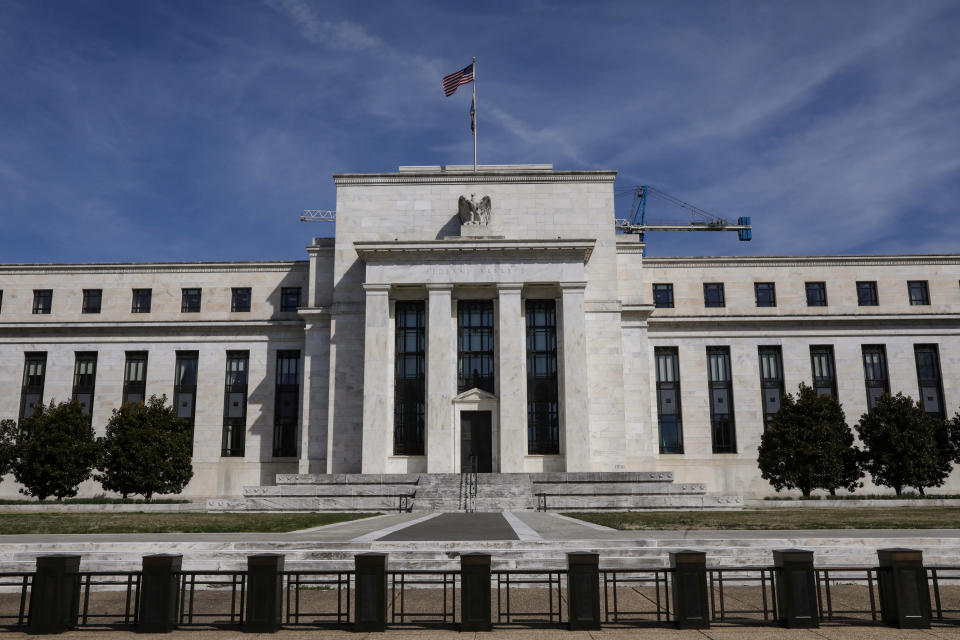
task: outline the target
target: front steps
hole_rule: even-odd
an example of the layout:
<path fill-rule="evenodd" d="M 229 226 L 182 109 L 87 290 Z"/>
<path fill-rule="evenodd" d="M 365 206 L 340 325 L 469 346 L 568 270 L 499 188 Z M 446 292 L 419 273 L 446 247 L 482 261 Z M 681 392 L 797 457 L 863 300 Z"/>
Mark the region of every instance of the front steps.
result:
<path fill-rule="evenodd" d="M 451 512 L 472 509 L 476 511 L 531 510 L 552 511 L 643 510 L 740 510 L 743 505 L 742 496 L 715 496 L 706 494 L 706 485 L 698 483 L 673 483 L 673 472 L 598 472 L 592 473 L 553 472 L 547 473 L 477 474 L 477 497 L 470 503 L 464 494 L 464 483 L 462 474 L 277 474 L 275 486 L 245 487 L 242 499 L 208 499 L 207 509 L 211 511 L 339 511 L 368 512 L 381 511 Z"/>

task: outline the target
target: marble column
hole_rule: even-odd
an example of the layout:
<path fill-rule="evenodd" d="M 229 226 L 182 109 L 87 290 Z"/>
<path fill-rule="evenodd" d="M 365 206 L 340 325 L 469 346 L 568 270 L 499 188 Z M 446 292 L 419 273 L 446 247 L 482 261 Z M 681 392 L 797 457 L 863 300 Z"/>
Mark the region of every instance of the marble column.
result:
<path fill-rule="evenodd" d="M 452 284 L 428 284 L 427 321 L 426 414 L 426 449 L 428 473 L 453 473 L 457 467 L 455 463 L 456 451 L 454 437 L 453 399 L 456 394 L 457 372 L 456 368 L 457 356 L 455 323 L 452 314 Z"/>
<path fill-rule="evenodd" d="M 389 347 L 393 336 L 393 326 L 390 321 L 389 304 L 389 284 L 363 284 L 366 294 L 365 311 L 363 401 L 362 473 L 384 473 L 388 456 L 392 454 L 392 420 L 388 414 L 389 374 L 392 363 L 388 357 L 392 351 Z"/>
<path fill-rule="evenodd" d="M 327 309 L 312 309 L 300 309 L 299 316 L 305 320 L 305 332 L 304 367 L 302 402 L 302 427 L 300 435 L 300 447 L 299 474 L 325 473 L 327 468 L 328 417 L 329 366 L 330 356 L 330 315 Z"/>
<path fill-rule="evenodd" d="M 586 349 L 584 296 L 585 282 L 561 282 L 562 366 L 560 385 L 561 405 L 564 432 L 566 471 L 591 471 L 590 436 L 588 406 L 588 390 Z"/>
<path fill-rule="evenodd" d="M 524 460 L 527 450 L 527 385 L 525 355 L 525 318 L 521 295 L 522 283 L 504 283 L 498 285 L 497 368 L 497 383 L 499 394 L 499 417 L 497 424 L 499 435 L 499 471 L 503 473 L 524 472 Z"/>

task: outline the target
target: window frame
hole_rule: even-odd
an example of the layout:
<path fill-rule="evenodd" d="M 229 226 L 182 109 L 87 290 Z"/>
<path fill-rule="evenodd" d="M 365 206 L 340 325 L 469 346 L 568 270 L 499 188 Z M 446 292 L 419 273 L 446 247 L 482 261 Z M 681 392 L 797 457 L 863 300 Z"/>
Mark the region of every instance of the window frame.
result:
<path fill-rule="evenodd" d="M 424 300 L 399 300 L 394 303 L 394 383 L 393 456 L 425 456 L 426 412 L 426 304 Z"/>
<path fill-rule="evenodd" d="M 674 308 L 675 306 L 673 283 L 652 283 L 652 293 L 654 305 L 655 308 Z M 661 303 L 658 299 L 658 292 L 666 292 L 668 300 Z"/>
<path fill-rule="evenodd" d="M 24 352 L 24 368 L 21 393 L 19 421 L 34 415 L 33 406 L 42 405 L 47 365 L 47 352 Z M 32 364 L 39 364 L 40 374 L 30 374 Z M 28 395 L 38 395 L 38 401 L 27 404 Z M 30 379 L 39 375 L 39 382 Z"/>
<path fill-rule="evenodd" d="M 678 347 L 654 347 L 654 363 L 657 394 L 657 406 L 659 453 L 664 455 L 683 454 L 684 450 L 681 381 Z M 675 380 L 661 380 L 661 358 L 668 358 L 672 360 L 673 376 Z M 665 414 L 663 408 L 671 400 L 675 401 L 673 414 Z M 668 446 L 665 436 L 667 428 L 673 429 L 670 439 L 676 444 Z M 671 423 L 665 425 L 665 417 L 676 419 Z M 671 396 L 667 397 L 668 392 Z"/>
<path fill-rule="evenodd" d="M 807 307 L 824 307 L 828 306 L 828 297 L 826 281 L 809 281 L 805 283 L 805 290 Z M 822 294 L 822 300 L 812 299 L 811 296 L 811 291 L 815 291 Z"/>
<path fill-rule="evenodd" d="M 729 346 L 707 346 L 706 350 L 708 374 L 708 384 L 711 431 L 712 453 L 717 454 L 737 454 L 737 444 L 734 396 L 733 390 L 731 350 Z M 727 380 L 715 380 L 713 363 L 710 356 L 722 356 L 724 360 L 724 374 Z M 716 391 L 726 391 L 727 407 L 726 413 L 718 412 Z M 718 437 L 723 430 L 727 430 L 723 438 Z M 726 416 L 725 420 L 718 416 Z"/>
<path fill-rule="evenodd" d="M 284 313 L 295 313 L 302 305 L 302 287 L 298 286 L 294 286 L 292 287 L 281 287 L 281 306 L 280 311 Z M 294 291 L 296 295 L 296 304 L 291 306 L 292 300 L 288 300 L 288 296 L 292 295 Z"/>
<path fill-rule="evenodd" d="M 247 424 L 248 387 L 249 383 L 249 350 L 230 350 L 226 352 L 224 394 L 223 425 L 221 447 L 221 457 L 245 457 L 245 440 Z M 234 399 L 242 403 L 239 416 L 231 414 L 231 403 Z M 232 368 L 231 364 L 243 362 L 242 368 Z M 242 371 L 242 381 L 237 373 Z M 241 398 L 236 398 L 235 394 L 241 394 Z"/>
<path fill-rule="evenodd" d="M 703 283 L 704 307 L 707 308 L 725 308 L 725 288 L 723 282 L 707 282 Z M 719 295 L 719 304 L 711 304 L 709 291 L 717 292 Z"/>
<path fill-rule="evenodd" d="M 496 355 L 495 351 L 496 339 L 495 330 L 496 320 L 493 300 L 487 299 L 478 300 L 457 300 L 457 384 L 458 394 L 477 387 L 492 394 L 496 394 Z M 478 376 L 473 376 L 472 372 L 464 373 L 464 367 L 469 363 L 479 364 Z M 480 342 L 480 348 L 474 348 L 476 342 Z M 479 324 L 474 322 L 479 314 Z"/>
<path fill-rule="evenodd" d="M 931 300 L 929 290 L 929 281 L 925 280 L 912 280 L 907 281 L 908 291 L 908 300 L 910 306 L 928 306 L 931 304 Z M 914 296 L 914 292 L 915 286 L 923 295 L 917 300 Z"/>
<path fill-rule="evenodd" d="M 881 389 L 881 395 L 890 393 L 889 374 L 889 368 L 885 345 L 881 344 L 861 344 L 861 351 L 868 412 L 875 407 L 874 395 L 871 394 L 871 389 Z M 879 365 L 868 361 L 868 355 L 874 355 L 879 356 Z M 880 377 L 873 377 L 874 370 L 879 366 L 881 373 Z"/>
<path fill-rule="evenodd" d="M 102 289 L 82 289 L 82 299 L 81 314 L 100 314 L 102 307 Z M 95 308 L 92 302 L 94 298 L 96 302 Z"/>
<path fill-rule="evenodd" d="M 246 313 L 251 311 L 252 305 L 252 289 L 249 287 L 232 287 L 231 292 L 231 313 Z M 242 302 L 242 295 L 246 296 L 245 305 L 239 304 L 237 302 Z M 244 306 L 247 308 L 242 308 Z"/>
<path fill-rule="evenodd" d="M 838 393 L 836 363 L 834 345 L 810 345 L 811 371 L 811 376 L 812 386 L 819 395 L 827 395 L 821 392 L 821 389 L 826 389 L 830 391 L 830 395 L 839 401 Z M 817 366 L 816 355 L 826 356 L 828 358 L 825 362 L 829 362 L 831 378 L 829 388 L 822 384 L 817 384 L 818 378 L 822 381 L 827 380 L 827 376 L 816 376 Z"/>
<path fill-rule="evenodd" d="M 33 299 L 32 314 L 37 315 L 50 315 L 52 311 L 52 289 L 33 289 Z"/>
<path fill-rule="evenodd" d="M 877 285 L 877 281 L 856 281 L 856 287 L 858 306 L 862 307 L 869 306 L 879 306 L 878 290 Z M 865 290 L 869 295 L 869 299 L 865 302 L 862 294 Z"/>
<path fill-rule="evenodd" d="M 92 417 L 95 397 L 95 392 L 98 357 L 98 352 L 94 351 L 75 352 L 75 362 L 71 397 L 73 401 L 80 402 L 85 409 L 84 414 Z M 92 363 L 92 372 L 88 373 L 81 373 L 81 364 Z M 89 401 L 86 405 L 79 400 L 81 396 L 89 396 Z M 80 376 L 91 376 L 89 382 Z"/>
<path fill-rule="evenodd" d="M 202 304 L 202 288 L 198 287 L 186 287 L 181 289 L 182 294 L 181 303 L 181 313 L 200 313 Z"/>
<path fill-rule="evenodd" d="M 150 313 L 152 306 L 152 288 L 132 288 L 131 313 L 137 314 L 144 313 Z"/>
<path fill-rule="evenodd" d="M 199 380 L 199 351 L 193 350 L 177 350 L 175 360 L 173 395 L 173 405 L 178 417 L 188 421 L 191 437 L 191 447 L 193 447 L 193 436 L 195 427 L 196 409 L 196 397 Z M 188 380 L 186 385 L 181 376 L 181 363 L 193 361 L 193 380 L 191 385 Z M 190 401 L 190 416 L 180 416 L 180 406 L 184 396 Z"/>
<path fill-rule="evenodd" d="M 779 397 L 778 405 L 782 408 L 782 402 L 785 395 L 785 384 L 782 351 L 782 345 L 758 345 L 758 358 L 760 382 L 762 419 L 764 430 L 768 429 L 772 418 L 776 412 L 772 413 L 767 412 L 767 405 L 766 400 L 767 394 L 777 390 Z M 774 356 L 778 377 L 772 378 L 764 376 L 764 355 L 770 355 Z"/>
<path fill-rule="evenodd" d="M 525 299 L 524 306 L 527 386 L 527 455 L 559 455 L 561 451 L 561 413 L 559 387 L 558 319 L 556 299 Z M 537 320 L 541 315 L 544 319 L 542 323 Z M 544 348 L 535 348 L 541 343 Z"/>
<path fill-rule="evenodd" d="M 915 361 L 920 399 L 920 403 L 926 413 L 939 419 L 946 419 L 946 408 L 944 402 L 942 366 L 939 354 L 939 345 L 935 343 L 914 344 Z M 935 370 L 935 378 L 922 378 L 919 355 L 924 352 L 932 354 L 932 365 Z M 928 411 L 923 389 L 933 387 L 937 395 L 937 400 L 939 407 L 939 411 Z"/>
<path fill-rule="evenodd" d="M 775 282 L 754 282 L 755 298 L 755 303 L 757 308 L 766 307 L 777 307 L 776 296 Z M 760 297 L 762 288 L 767 288 L 770 295 L 769 300 L 762 302 Z"/>
<path fill-rule="evenodd" d="M 149 352 L 145 351 L 127 351 L 125 354 L 125 360 L 123 374 L 122 398 L 121 405 L 130 404 L 129 396 L 137 393 L 141 398 L 133 402 L 144 403 L 146 399 L 146 389 L 149 360 Z M 130 378 L 130 365 L 139 361 L 143 362 L 142 380 L 135 380 Z"/>

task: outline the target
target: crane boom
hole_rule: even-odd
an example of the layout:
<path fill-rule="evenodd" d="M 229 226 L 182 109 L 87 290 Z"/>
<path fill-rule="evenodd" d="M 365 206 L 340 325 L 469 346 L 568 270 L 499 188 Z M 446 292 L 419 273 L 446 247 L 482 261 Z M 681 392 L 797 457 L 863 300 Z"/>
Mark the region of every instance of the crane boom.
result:
<path fill-rule="evenodd" d="M 652 187 L 644 185 L 633 187 L 623 193 L 634 193 L 633 219 L 619 218 L 615 220 L 615 228 L 625 233 L 642 235 L 648 231 L 736 231 L 740 241 L 748 241 L 752 239 L 751 217 L 739 217 L 735 224 Z M 686 210 L 697 219 L 685 224 L 646 224 L 646 209 L 648 197 L 653 197 L 672 205 Z"/>
<path fill-rule="evenodd" d="M 300 221 L 319 222 L 335 222 L 336 218 L 336 210 L 305 209 L 300 217 Z"/>

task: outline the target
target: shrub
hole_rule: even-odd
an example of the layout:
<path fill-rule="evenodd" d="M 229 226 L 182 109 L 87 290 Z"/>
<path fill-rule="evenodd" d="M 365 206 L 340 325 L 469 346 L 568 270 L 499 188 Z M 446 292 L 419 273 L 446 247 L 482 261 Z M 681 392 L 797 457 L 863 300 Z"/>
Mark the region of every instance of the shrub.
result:
<path fill-rule="evenodd" d="M 863 474 L 859 465 L 859 450 L 853 446 L 854 437 L 846 421 L 842 407 L 833 396 L 820 396 L 811 388 L 801 383 L 796 396 L 786 394 L 779 410 L 762 436 L 758 452 L 758 463 L 762 476 L 778 491 L 785 489 L 799 489 L 806 498 L 815 489 L 824 489 L 832 492 L 838 488 L 854 490 Z"/>
<path fill-rule="evenodd" d="M 36 404 L 33 416 L 23 419 L 13 441 L 14 460 L 11 467 L 16 479 L 23 487 L 20 492 L 43 500 L 52 495 L 59 499 L 76 496 L 78 484 L 89 478 L 98 458 L 99 448 L 89 416 L 83 414 L 81 405 L 73 400 L 56 404 L 52 401 L 48 406 Z"/>
<path fill-rule="evenodd" d="M 126 404 L 114 411 L 106 427 L 106 436 L 101 440 L 103 451 L 96 478 L 105 489 L 119 493 L 125 498 L 131 494 L 141 494 L 148 500 L 155 494 L 179 493 L 192 477 L 192 435 L 187 421 L 177 417 L 175 409 L 167 403 L 166 395 L 161 397 L 151 396 L 145 404 L 136 403 Z"/>
<path fill-rule="evenodd" d="M 923 495 L 925 487 L 941 486 L 950 473 L 953 454 L 948 437 L 944 437 L 946 429 L 944 422 L 928 415 L 921 406 L 910 397 L 899 393 L 895 396 L 884 395 L 878 401 L 876 406 L 861 417 L 856 427 L 859 436 L 865 448 L 865 469 L 871 474 L 874 484 L 892 487 L 899 496 L 904 487 L 914 487 Z"/>

